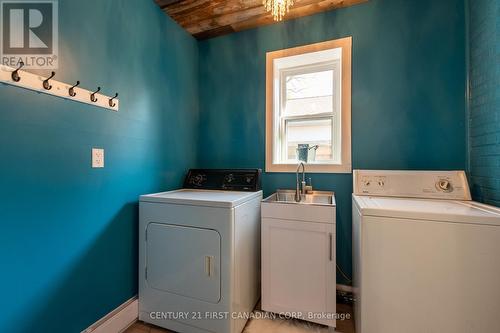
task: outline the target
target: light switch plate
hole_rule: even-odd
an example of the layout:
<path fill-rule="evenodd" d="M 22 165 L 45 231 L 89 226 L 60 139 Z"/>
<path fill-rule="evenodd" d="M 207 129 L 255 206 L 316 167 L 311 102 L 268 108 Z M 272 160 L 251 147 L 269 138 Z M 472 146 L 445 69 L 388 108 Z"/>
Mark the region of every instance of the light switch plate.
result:
<path fill-rule="evenodd" d="M 98 148 L 92 148 L 92 168 L 104 168 L 104 149 Z"/>

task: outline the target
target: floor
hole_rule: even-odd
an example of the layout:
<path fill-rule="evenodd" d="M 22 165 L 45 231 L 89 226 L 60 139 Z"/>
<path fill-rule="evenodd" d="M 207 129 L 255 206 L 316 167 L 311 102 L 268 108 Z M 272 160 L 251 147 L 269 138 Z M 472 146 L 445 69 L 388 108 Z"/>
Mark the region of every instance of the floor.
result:
<path fill-rule="evenodd" d="M 325 333 L 329 332 L 327 327 L 297 320 L 284 320 L 276 319 L 272 320 L 268 319 L 252 319 L 247 324 L 243 332 L 244 333 Z M 337 312 L 340 314 L 349 314 L 350 319 L 338 320 L 336 332 L 349 333 L 354 333 L 354 326 L 351 305 L 337 304 Z M 174 332 L 141 322 L 137 322 L 123 333 L 174 333 Z"/>

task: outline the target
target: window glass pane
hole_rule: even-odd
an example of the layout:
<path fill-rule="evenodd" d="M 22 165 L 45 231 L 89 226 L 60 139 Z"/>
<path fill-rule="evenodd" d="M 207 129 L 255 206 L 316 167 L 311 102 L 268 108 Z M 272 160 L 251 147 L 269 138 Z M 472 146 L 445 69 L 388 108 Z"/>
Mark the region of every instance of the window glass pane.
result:
<path fill-rule="evenodd" d="M 299 74 L 286 76 L 286 87 L 287 99 L 292 99 L 332 95 L 333 89 L 333 70 L 327 70 L 316 72 Z"/>
<path fill-rule="evenodd" d="M 321 96 L 319 97 L 312 97 L 308 98 L 287 100 L 286 103 L 286 109 L 285 114 L 286 116 L 307 115 L 311 115 L 320 113 L 331 112 L 333 111 L 333 96 Z"/>
<path fill-rule="evenodd" d="M 296 149 L 299 144 L 309 144 L 310 147 L 317 145 L 319 146 L 315 153 L 311 149 L 309 155 L 309 162 L 331 161 L 333 159 L 332 142 L 332 119 L 320 119 L 316 120 L 290 120 L 286 121 L 286 136 L 287 160 L 297 160 L 297 154 Z"/>
<path fill-rule="evenodd" d="M 328 112 L 333 112 L 333 70 L 315 72 L 285 76 L 286 85 L 285 112 L 286 115 L 304 115 Z"/>

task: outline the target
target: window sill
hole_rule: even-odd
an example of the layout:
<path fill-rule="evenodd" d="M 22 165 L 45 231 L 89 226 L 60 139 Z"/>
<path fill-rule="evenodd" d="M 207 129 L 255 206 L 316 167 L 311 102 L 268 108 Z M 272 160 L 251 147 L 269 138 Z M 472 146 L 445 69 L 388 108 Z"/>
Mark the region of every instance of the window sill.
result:
<path fill-rule="evenodd" d="M 307 173 L 343 173 L 348 174 L 352 173 L 352 165 L 348 164 L 305 164 L 305 168 Z M 297 169 L 298 164 L 266 164 L 266 172 L 270 172 L 295 173 Z"/>

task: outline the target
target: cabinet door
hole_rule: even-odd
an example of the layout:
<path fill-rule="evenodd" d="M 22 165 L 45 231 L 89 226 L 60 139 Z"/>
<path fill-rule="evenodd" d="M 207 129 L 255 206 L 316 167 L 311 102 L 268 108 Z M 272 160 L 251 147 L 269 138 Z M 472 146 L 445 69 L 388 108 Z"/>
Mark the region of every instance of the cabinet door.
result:
<path fill-rule="evenodd" d="M 335 327 L 335 321 L 332 317 L 336 311 L 335 245 L 335 224 L 317 223 L 263 218 L 262 230 L 262 290 L 262 306 L 264 310 L 275 312 L 296 312 L 301 313 L 303 319 Z M 307 317 L 310 312 L 320 318 L 312 319 Z"/>
<path fill-rule="evenodd" d="M 220 299 L 220 236 L 216 231 L 206 229 L 173 225 L 150 223 L 147 228 L 146 279 L 148 284 L 155 289 L 213 303 L 218 303 Z"/>

